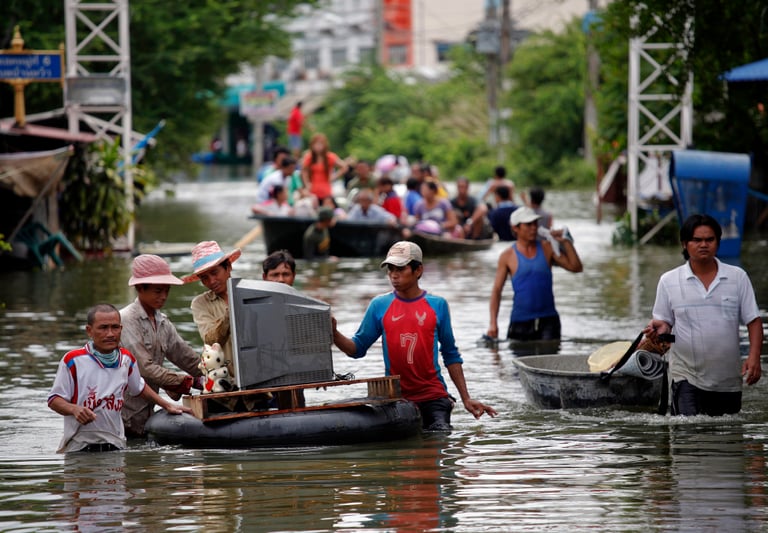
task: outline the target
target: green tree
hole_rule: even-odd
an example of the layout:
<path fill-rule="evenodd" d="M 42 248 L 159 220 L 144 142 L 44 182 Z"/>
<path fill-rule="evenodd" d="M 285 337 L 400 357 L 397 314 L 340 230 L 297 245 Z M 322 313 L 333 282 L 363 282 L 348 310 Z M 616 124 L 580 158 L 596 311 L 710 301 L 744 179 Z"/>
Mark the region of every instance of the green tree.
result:
<path fill-rule="evenodd" d="M 167 121 L 157 146 L 148 156 L 155 166 L 172 169 L 187 168 L 190 154 L 205 146 L 211 130 L 222 121 L 218 101 L 224 90 L 223 79 L 230 74 L 237 73 L 243 63 L 259 64 L 267 55 L 287 56 L 290 52 L 289 37 L 281 27 L 286 17 L 291 17 L 298 4 L 316 4 L 316 1 L 283 0 L 279 1 L 249 0 L 170 2 L 163 0 L 130 0 L 131 67 L 134 126 L 138 131 L 148 131 L 163 118 Z M 28 49 L 56 49 L 65 39 L 64 1 L 3 0 L 0 4 L 0 49 L 8 46 L 14 25 L 19 24 Z M 31 84 L 26 91 L 27 112 L 32 113 L 61 108 L 62 90 L 54 84 Z M 13 116 L 13 93 L 9 86 L 0 83 L 0 116 Z"/>
<path fill-rule="evenodd" d="M 631 36 L 644 34 L 657 25 L 659 37 L 681 44 L 686 59 L 682 66 L 694 76 L 694 143 L 698 149 L 755 153 L 757 161 L 764 161 L 768 136 L 768 120 L 757 104 L 764 101 L 764 86 L 756 84 L 733 84 L 727 87 L 721 78 L 722 74 L 735 67 L 764 58 L 768 52 L 768 3 L 764 0 L 745 2 L 723 2 L 719 0 L 672 1 L 668 0 L 626 0 L 609 4 L 593 34 L 601 59 L 601 84 L 597 99 L 599 122 L 598 147 L 604 148 L 614 142 L 614 151 L 626 148 L 628 73 L 628 44 Z M 686 35 L 688 21 L 692 21 L 693 40 Z M 636 14 L 639 22 L 636 28 L 630 27 L 630 18 Z M 680 75 L 680 67 L 670 64 L 674 74 Z M 679 95 L 683 88 L 681 84 L 677 89 Z"/>
<path fill-rule="evenodd" d="M 584 176 L 574 173 L 574 166 L 581 157 L 583 124 L 585 52 L 585 39 L 578 20 L 573 20 L 561 34 L 548 31 L 530 36 L 518 47 L 506 73 L 512 82 L 512 89 L 504 96 L 504 102 L 512 111 L 508 126 L 511 136 L 510 149 L 514 177 L 524 183 L 536 183 L 542 185 L 572 185 L 584 182 Z"/>
<path fill-rule="evenodd" d="M 423 79 L 416 75 L 400 75 L 375 66 L 362 66 L 349 72 L 345 77 L 343 86 L 333 90 L 325 97 L 323 110 L 312 119 L 316 129 L 328 135 L 332 148 L 338 153 L 373 160 L 384 154 L 391 153 L 405 156 L 411 161 L 426 161 L 437 166 L 445 179 L 452 179 L 460 175 L 466 175 L 471 179 L 482 179 L 488 177 L 495 163 L 486 144 L 487 121 L 485 108 L 483 76 L 479 57 L 469 50 L 459 47 L 454 52 L 454 66 L 451 77 L 437 82 Z"/>

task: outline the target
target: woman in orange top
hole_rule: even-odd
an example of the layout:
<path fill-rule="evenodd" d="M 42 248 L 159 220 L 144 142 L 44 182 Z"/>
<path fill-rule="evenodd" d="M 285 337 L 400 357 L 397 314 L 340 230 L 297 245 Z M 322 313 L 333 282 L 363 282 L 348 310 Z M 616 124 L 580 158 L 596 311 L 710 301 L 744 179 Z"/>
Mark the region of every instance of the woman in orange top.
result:
<path fill-rule="evenodd" d="M 314 196 L 321 202 L 327 197 L 332 196 L 331 182 L 346 172 L 348 165 L 338 156 L 329 150 L 329 144 L 327 138 L 324 134 L 319 133 L 312 136 L 309 149 L 303 157 L 301 173 L 305 185 Z"/>

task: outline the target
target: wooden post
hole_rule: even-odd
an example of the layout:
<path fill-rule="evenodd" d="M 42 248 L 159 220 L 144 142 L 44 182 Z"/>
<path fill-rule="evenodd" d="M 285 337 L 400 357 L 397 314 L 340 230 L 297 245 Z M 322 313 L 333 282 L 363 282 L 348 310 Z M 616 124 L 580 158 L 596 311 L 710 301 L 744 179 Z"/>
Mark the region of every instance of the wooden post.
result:
<path fill-rule="evenodd" d="M 15 80 L 12 84 L 14 88 L 14 115 L 17 126 L 24 127 L 26 123 L 25 110 L 24 88 L 27 83 L 21 80 Z M 11 50 L 15 52 L 22 52 L 24 45 L 24 40 L 21 35 L 19 26 L 17 25 L 14 29 L 14 35 L 11 41 Z"/>

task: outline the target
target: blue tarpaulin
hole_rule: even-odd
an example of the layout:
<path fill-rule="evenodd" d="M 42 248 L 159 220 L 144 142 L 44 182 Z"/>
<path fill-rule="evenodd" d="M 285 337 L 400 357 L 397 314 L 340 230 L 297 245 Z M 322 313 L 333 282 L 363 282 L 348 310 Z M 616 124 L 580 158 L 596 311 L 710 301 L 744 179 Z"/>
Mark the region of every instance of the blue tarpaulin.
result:
<path fill-rule="evenodd" d="M 734 68 L 722 75 L 722 78 L 729 82 L 743 82 L 768 81 L 768 58 Z"/>
<path fill-rule="evenodd" d="M 751 157 L 746 154 L 699 151 L 697 150 L 681 150 L 672 152 L 669 174 L 680 224 L 691 214 L 709 214 L 718 221 L 723 231 L 718 253 L 719 257 L 738 257 L 740 253 L 745 218 L 747 190 L 751 171 Z"/>

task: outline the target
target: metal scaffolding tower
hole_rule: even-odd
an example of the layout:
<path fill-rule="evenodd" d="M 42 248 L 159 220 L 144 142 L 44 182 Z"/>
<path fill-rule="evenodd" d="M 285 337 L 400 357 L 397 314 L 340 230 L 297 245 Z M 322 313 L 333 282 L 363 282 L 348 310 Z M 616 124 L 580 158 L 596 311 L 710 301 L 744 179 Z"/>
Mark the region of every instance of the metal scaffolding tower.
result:
<path fill-rule="evenodd" d="M 644 35 L 630 39 L 629 54 L 628 181 L 627 202 L 633 235 L 637 236 L 638 224 L 637 215 L 639 163 L 648 164 L 649 160 L 659 154 L 689 147 L 692 141 L 692 104 L 693 74 L 679 67 L 685 63 L 687 49 L 682 42 L 664 42 L 664 29 L 675 13 L 675 8 L 663 16 L 657 14 L 651 15 L 655 23 Z M 687 19 L 684 30 L 684 41 L 693 42 L 693 20 Z M 631 20 L 633 28 L 637 28 L 640 16 L 636 13 Z M 679 87 L 684 84 L 682 92 Z"/>
<path fill-rule="evenodd" d="M 118 134 L 121 140 L 126 201 L 129 212 L 134 213 L 133 179 L 131 173 L 131 154 L 133 139 L 132 123 L 129 24 L 129 0 L 65 0 L 66 58 L 66 78 L 64 101 L 70 132 L 79 134 L 81 122 L 87 124 L 99 137 L 110 138 Z M 125 247 L 131 251 L 134 246 L 134 226 L 131 222 L 126 239 Z"/>

